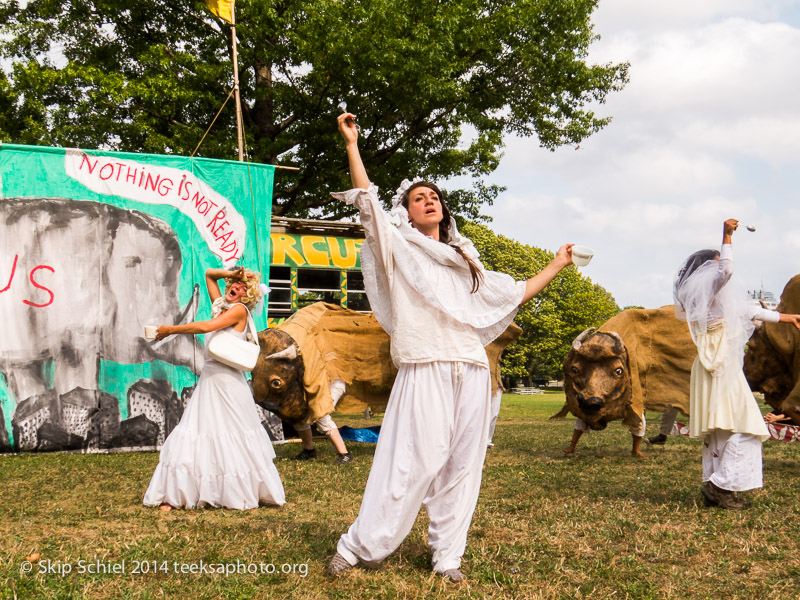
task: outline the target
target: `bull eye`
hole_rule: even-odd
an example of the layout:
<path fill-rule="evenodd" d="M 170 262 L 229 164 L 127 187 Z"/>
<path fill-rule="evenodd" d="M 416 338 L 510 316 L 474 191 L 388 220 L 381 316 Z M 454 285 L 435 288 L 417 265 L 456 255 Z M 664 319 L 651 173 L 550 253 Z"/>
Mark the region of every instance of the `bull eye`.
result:
<path fill-rule="evenodd" d="M 270 383 L 271 387 L 276 388 L 280 388 L 283 384 L 283 382 L 278 378 L 273 378 Z"/>
<path fill-rule="evenodd" d="M 622 376 L 624 371 L 623 370 L 621 367 L 618 367 L 614 370 L 614 374 L 618 376 Z"/>
<path fill-rule="evenodd" d="M 575 366 L 572 366 L 571 369 L 572 374 L 577 374 L 579 373 L 579 369 Z"/>

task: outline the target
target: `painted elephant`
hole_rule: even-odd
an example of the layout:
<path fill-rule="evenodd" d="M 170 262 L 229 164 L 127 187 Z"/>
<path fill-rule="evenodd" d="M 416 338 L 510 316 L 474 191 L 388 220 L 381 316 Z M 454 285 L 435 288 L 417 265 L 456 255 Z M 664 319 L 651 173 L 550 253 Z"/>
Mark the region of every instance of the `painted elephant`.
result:
<path fill-rule="evenodd" d="M 178 303 L 178 284 L 183 260 L 175 233 L 166 223 L 151 215 L 102 203 L 55 198 L 12 198 L 0 200 L 0 310 L 5 317 L 4 335 L 0 343 L 0 366 L 16 408 L 14 422 L 22 428 L 22 414 L 39 415 L 32 423 L 50 413 L 50 423 L 63 422 L 67 404 L 80 408 L 97 400 L 98 380 L 101 360 L 131 365 L 159 360 L 200 372 L 202 350 L 192 336 L 176 336 L 155 345 L 143 339 L 143 326 L 166 322 L 183 323 L 193 320 L 199 306 L 199 289 L 196 285 L 189 304 L 181 309 Z M 88 427 L 84 419 L 79 428 Z"/>

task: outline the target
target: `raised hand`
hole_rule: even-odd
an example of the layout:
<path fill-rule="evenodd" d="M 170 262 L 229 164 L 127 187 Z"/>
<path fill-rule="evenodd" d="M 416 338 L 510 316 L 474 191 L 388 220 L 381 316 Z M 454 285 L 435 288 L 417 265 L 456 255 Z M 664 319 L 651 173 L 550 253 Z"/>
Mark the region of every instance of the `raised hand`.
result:
<path fill-rule="evenodd" d="M 358 130 L 354 120 L 355 117 L 352 113 L 346 112 L 337 117 L 338 127 L 339 131 L 346 143 L 348 145 L 357 143 L 358 137 Z"/>

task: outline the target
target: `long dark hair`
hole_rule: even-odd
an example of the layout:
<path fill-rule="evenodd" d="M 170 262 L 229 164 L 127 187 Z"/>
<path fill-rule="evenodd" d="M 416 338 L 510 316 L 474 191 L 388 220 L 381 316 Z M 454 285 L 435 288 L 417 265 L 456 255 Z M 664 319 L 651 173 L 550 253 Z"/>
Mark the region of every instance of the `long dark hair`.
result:
<path fill-rule="evenodd" d="M 405 192 L 401 201 L 402 205 L 408 210 L 410 193 L 415 189 L 421 187 L 425 187 L 434 191 L 439 198 L 443 216 L 438 225 L 439 237 L 439 241 L 453 248 L 466 262 L 469 268 L 472 281 L 472 286 L 471 293 L 475 293 L 478 289 L 483 279 L 483 275 L 477 264 L 465 254 L 461 248 L 450 243 L 450 231 L 449 227 L 451 220 L 451 215 L 445 202 L 444 197 L 440 189 L 435 184 L 425 181 L 420 181 L 412 184 Z"/>

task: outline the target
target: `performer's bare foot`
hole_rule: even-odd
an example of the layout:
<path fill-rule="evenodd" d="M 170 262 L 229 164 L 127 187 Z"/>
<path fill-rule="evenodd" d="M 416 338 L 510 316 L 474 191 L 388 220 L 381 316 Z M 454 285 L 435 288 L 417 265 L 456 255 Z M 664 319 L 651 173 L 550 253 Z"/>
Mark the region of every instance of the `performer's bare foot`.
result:
<path fill-rule="evenodd" d="M 166 511 L 171 511 L 173 508 L 170 504 L 166 503 L 162 503 L 159 507 L 161 511 L 163 511 L 168 512 Z"/>
<path fill-rule="evenodd" d="M 640 448 L 642 437 L 632 436 L 632 449 L 631 454 L 640 458 L 646 459 L 646 456 L 641 452 Z"/>
<path fill-rule="evenodd" d="M 571 440 L 569 446 L 561 450 L 568 455 L 573 454 L 575 450 L 579 440 L 583 433 L 580 429 L 574 429 L 573 431 Z"/>

